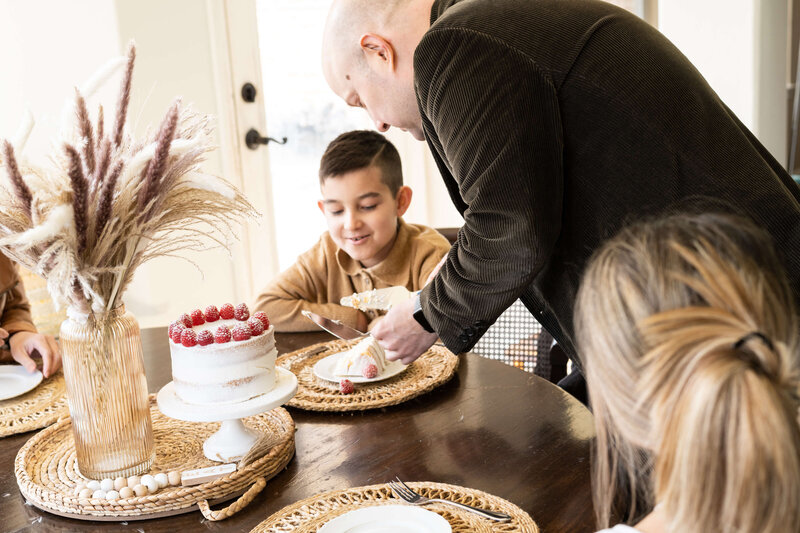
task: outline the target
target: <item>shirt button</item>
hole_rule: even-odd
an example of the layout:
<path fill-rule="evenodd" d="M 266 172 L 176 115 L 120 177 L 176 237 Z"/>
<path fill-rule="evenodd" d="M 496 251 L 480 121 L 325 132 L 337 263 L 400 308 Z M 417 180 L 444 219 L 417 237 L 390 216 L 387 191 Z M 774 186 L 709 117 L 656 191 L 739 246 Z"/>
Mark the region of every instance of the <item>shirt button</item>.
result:
<path fill-rule="evenodd" d="M 473 337 L 475 333 L 475 330 L 471 327 L 467 327 L 464 331 L 468 337 Z"/>
<path fill-rule="evenodd" d="M 458 338 L 458 339 L 462 344 L 466 344 L 469 340 L 466 334 L 461 334 Z"/>
<path fill-rule="evenodd" d="M 367 289 L 371 289 L 373 285 L 373 284 L 372 280 L 368 277 L 365 276 L 364 283 L 364 284 Z"/>

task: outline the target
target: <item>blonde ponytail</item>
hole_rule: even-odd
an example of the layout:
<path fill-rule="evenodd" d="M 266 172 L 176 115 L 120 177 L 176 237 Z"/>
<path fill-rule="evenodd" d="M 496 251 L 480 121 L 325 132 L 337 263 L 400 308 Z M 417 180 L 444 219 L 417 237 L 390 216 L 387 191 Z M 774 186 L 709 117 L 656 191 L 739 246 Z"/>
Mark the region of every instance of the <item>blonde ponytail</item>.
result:
<path fill-rule="evenodd" d="M 792 306 L 793 298 L 767 236 L 747 221 L 724 215 L 682 215 L 631 228 L 605 245 L 588 266 L 577 300 L 576 327 L 598 429 L 594 485 L 598 526 L 607 527 L 612 506 L 611 495 L 619 491 L 619 479 L 634 478 L 635 494 L 643 494 L 647 509 L 657 500 L 662 503 L 670 532 L 734 532 L 800 531 L 800 427 L 798 423 L 798 324 Z M 634 523 L 644 509 L 629 502 L 628 522 Z M 630 459 L 653 454 L 652 477 L 649 464 Z"/>

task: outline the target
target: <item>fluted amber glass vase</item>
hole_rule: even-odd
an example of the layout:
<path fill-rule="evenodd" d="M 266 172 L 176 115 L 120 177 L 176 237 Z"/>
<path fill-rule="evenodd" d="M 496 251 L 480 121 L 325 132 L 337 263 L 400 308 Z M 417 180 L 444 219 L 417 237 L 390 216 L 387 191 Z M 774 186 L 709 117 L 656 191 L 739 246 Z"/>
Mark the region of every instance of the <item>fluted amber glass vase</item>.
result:
<path fill-rule="evenodd" d="M 81 315 L 71 312 L 61 326 L 60 337 L 67 394 L 79 470 L 85 476 L 91 479 L 113 478 L 140 474 L 147 471 L 155 458 L 154 441 L 149 406 L 139 325 L 133 315 L 120 306 L 106 315 Z"/>

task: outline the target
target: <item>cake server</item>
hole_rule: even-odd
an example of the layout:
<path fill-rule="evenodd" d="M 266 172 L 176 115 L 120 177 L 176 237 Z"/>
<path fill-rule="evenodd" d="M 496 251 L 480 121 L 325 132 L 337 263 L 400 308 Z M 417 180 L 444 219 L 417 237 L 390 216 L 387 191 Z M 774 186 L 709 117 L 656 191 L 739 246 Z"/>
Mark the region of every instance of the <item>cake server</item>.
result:
<path fill-rule="evenodd" d="M 393 286 L 388 288 L 374 289 L 344 297 L 340 299 L 340 305 L 361 309 L 371 309 L 388 310 L 394 305 L 402 302 L 414 296 L 417 292 L 412 292 L 403 286 Z"/>
<path fill-rule="evenodd" d="M 367 336 L 368 334 L 355 329 L 344 324 L 339 321 L 322 316 L 304 309 L 301 313 L 322 329 L 343 340 L 351 340 Z"/>

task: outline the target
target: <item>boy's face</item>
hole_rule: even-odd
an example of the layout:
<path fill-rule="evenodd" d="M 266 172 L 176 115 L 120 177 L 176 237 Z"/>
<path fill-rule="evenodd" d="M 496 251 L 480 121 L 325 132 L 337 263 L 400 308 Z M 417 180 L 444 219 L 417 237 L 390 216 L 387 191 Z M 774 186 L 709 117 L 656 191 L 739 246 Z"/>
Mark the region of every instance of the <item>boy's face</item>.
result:
<path fill-rule="evenodd" d="M 406 211 L 411 197 L 411 190 L 407 187 L 402 187 L 398 192 L 397 197 L 393 197 L 388 186 L 381 181 L 381 170 L 373 166 L 347 172 L 342 175 L 325 179 L 321 187 L 323 199 L 317 203 L 325 217 L 330 234 L 336 244 L 350 256 L 368 268 L 380 263 L 389 253 L 394 243 L 397 227 L 397 218 Z"/>

